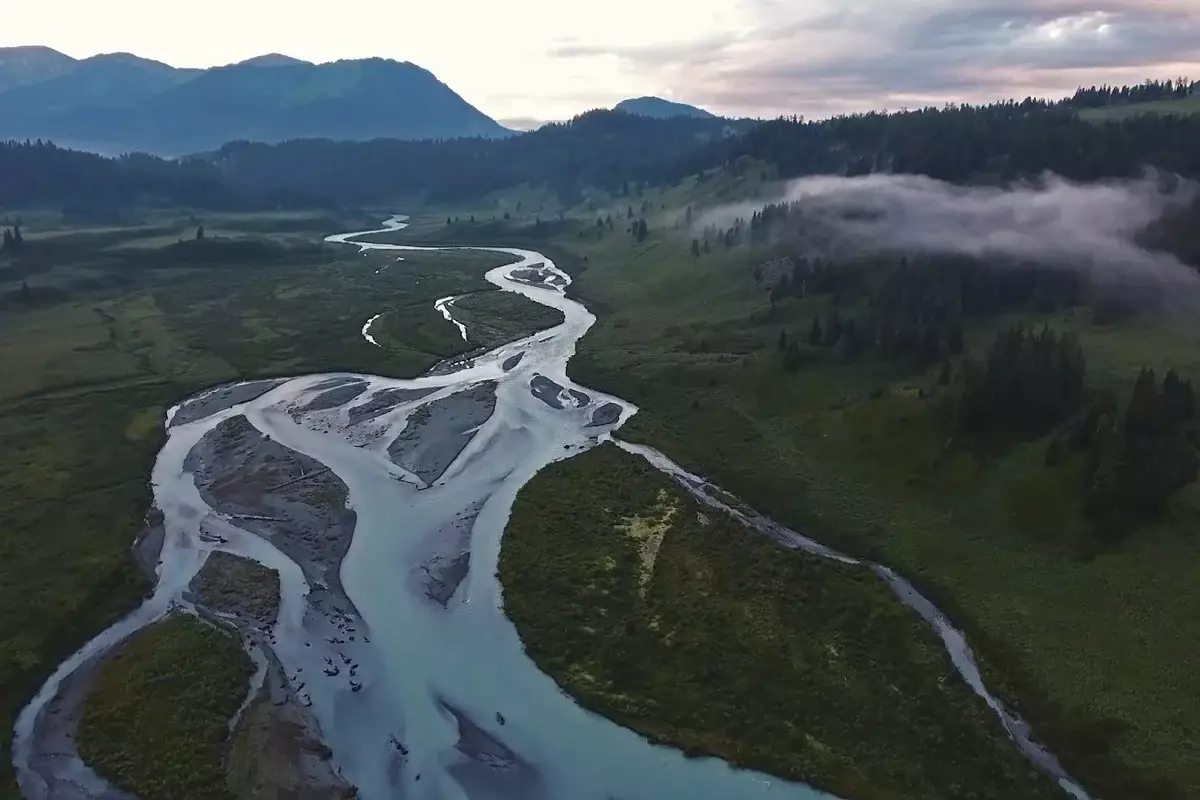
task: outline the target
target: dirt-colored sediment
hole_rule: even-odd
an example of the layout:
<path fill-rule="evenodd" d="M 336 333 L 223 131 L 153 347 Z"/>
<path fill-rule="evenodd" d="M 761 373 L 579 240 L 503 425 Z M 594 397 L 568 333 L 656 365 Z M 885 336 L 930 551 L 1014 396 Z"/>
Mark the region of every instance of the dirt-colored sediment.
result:
<path fill-rule="evenodd" d="M 531 380 L 530 385 L 531 394 L 547 405 L 558 410 L 562 410 L 564 406 L 560 396 L 563 390 L 562 386 L 550 379 L 540 374 L 535 374 Z"/>
<path fill-rule="evenodd" d="M 391 388 L 375 392 L 367 402 L 350 408 L 348 412 L 350 425 L 367 422 L 385 414 L 400 405 L 404 403 L 419 399 L 434 392 L 437 388 L 408 389 L 404 388 Z"/>
<path fill-rule="evenodd" d="M 353 401 L 367 390 L 369 385 L 365 380 L 356 379 L 334 388 L 326 390 L 308 403 L 294 412 L 296 415 L 337 408 Z"/>
<path fill-rule="evenodd" d="M 319 727 L 315 719 L 297 700 L 277 662 L 272 659 L 262 687 L 245 712 L 234 734 L 227 765 L 230 791 L 240 800 L 350 800 L 358 796 L 352 785 L 341 776 L 333 762 L 331 752 L 322 740 Z"/>
<path fill-rule="evenodd" d="M 621 406 L 615 403 L 606 403 L 598 408 L 593 412 L 592 421 L 585 427 L 597 427 L 614 424 L 619 420 L 623 410 Z"/>
<path fill-rule="evenodd" d="M 468 390 L 433 401 L 413 412 L 404 430 L 387 448 L 393 462 L 413 473 L 428 484 L 438 480 L 472 439 L 476 429 L 490 418 L 495 409 L 497 381 L 485 381 Z"/>
<path fill-rule="evenodd" d="M 231 515 L 238 526 L 267 539 L 301 567 L 309 581 L 325 584 L 342 596 L 339 574 L 341 562 L 352 540 L 356 514 L 347 508 L 348 487 L 322 463 L 288 448 L 260 433 L 242 414 L 227 419 L 203 437 L 188 455 L 184 467 L 195 475 L 197 488 L 205 502 L 220 513 Z"/>
<path fill-rule="evenodd" d="M 287 379 L 273 379 L 226 385 L 215 388 L 185 402 L 177 409 L 171 421 L 171 427 L 190 423 L 210 416 L 239 404 L 249 402 L 263 395 L 287 381 Z"/>

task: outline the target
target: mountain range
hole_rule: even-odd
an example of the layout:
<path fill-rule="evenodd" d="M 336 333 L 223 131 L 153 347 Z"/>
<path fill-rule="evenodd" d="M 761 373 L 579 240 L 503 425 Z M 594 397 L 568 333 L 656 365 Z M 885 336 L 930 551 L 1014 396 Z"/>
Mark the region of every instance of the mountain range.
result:
<path fill-rule="evenodd" d="M 107 54 L 79 60 L 45 47 L 0 48 L 0 138 L 52 140 L 61 145 L 108 154 L 139 151 L 171 156 L 213 150 L 232 140 L 275 142 L 296 138 L 324 138 L 366 140 L 382 137 L 409 139 L 507 136 L 513 133 L 479 111 L 428 71 L 414 64 L 377 58 L 317 64 L 273 54 L 222 67 L 200 70 L 179 68 L 126 53 Z"/>
<path fill-rule="evenodd" d="M 375 58 L 316 64 L 273 53 L 226 66 L 203 69 L 180 68 L 127 53 L 111 53 L 78 60 L 45 46 L 0 48 L 0 139 L 44 139 L 68 147 L 111 155 L 137 151 L 169 156 L 215 151 L 227 142 L 244 140 L 271 143 L 306 138 L 347 140 L 398 139 L 500 138 L 515 134 L 476 108 L 426 70 L 412 63 Z M 714 117 L 701 109 L 653 97 L 642 97 L 618 103 L 616 110 L 647 117 Z"/>
<path fill-rule="evenodd" d="M 637 115 L 663 119 L 680 116 L 705 119 L 717 116 L 698 107 L 682 103 L 670 101 L 656 97 L 647 96 L 625 100 L 614 106 L 614 110 Z"/>

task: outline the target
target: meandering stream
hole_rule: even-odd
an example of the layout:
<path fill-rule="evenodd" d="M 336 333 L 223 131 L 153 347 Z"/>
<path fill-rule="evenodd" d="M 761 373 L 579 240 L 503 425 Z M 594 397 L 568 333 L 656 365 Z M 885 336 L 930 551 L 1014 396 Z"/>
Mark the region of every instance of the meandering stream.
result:
<path fill-rule="evenodd" d="M 538 252 L 490 247 L 520 260 L 487 273 L 489 283 L 564 312 L 564 323 L 475 358 L 456 371 L 406 380 L 340 373 L 289 379 L 257 397 L 195 420 L 174 419 L 152 475 L 156 504 L 164 513 L 166 532 L 156 591 L 139 609 L 104 632 L 61 665 L 18 719 L 13 755 L 22 790 L 29 799 L 117 796 L 76 758 L 49 759 L 36 751 L 36 730 L 69 676 L 184 601 L 183 592 L 212 549 L 250 557 L 280 572 L 282 598 L 272 647 L 318 721 L 336 762 L 365 800 L 527 800 L 781 798 L 803 800 L 827 796 L 808 787 L 729 766 L 718 759 L 690 759 L 580 708 L 527 658 L 514 625 L 503 614 L 497 567 L 502 534 L 517 491 L 548 463 L 578 454 L 608 437 L 637 410 L 631 403 L 573 384 L 565 373 L 577 343 L 596 319 L 583 305 L 565 296 L 569 278 Z M 324 463 L 349 488 L 349 506 L 357 515 L 352 542 L 339 570 L 347 604 L 332 615 L 312 601 L 325 590 L 307 569 L 253 532 L 247 523 L 208 505 L 184 462 L 206 435 L 239 414 L 272 441 Z M 1026 726 L 986 691 L 964 639 L 934 607 L 885 567 L 871 565 L 942 637 L 960 673 L 991 706 L 1016 744 L 1076 797 L 1087 798 L 1052 757 L 1034 742 Z M 620 443 L 672 476 L 704 502 L 723 506 L 719 493 L 654 450 Z M 829 558 L 852 560 L 741 508 L 731 510 L 748 524 L 786 544 Z M 336 380 L 366 387 L 346 402 L 305 412 Z M 379 230 L 329 237 L 370 251 L 427 249 L 350 241 L 405 226 L 398 216 Z M 363 404 L 391 389 L 406 398 L 364 422 Z M 394 454 L 419 424 L 424 461 L 405 462 Z M 474 424 L 475 406 L 450 400 L 484 393 L 495 409 Z M 468 333 L 453 317 L 452 297 L 431 308 Z M 446 453 L 444 440 L 457 436 L 466 445 Z M 434 449 L 445 463 L 432 468 Z"/>

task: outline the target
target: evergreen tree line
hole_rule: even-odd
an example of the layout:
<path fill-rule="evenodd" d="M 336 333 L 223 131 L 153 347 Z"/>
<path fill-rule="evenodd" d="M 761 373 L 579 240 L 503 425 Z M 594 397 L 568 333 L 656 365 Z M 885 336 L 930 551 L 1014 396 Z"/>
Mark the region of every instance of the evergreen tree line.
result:
<path fill-rule="evenodd" d="M 999 333 L 981 363 L 968 359 L 963 365 L 955 423 L 958 434 L 972 437 L 1004 435 L 1039 436 L 1057 429 L 1045 456 L 1048 467 L 1077 456 L 1083 459 L 1082 505 L 1100 545 L 1111 545 L 1124 539 L 1139 525 L 1160 515 L 1173 495 L 1200 477 L 1195 392 L 1191 383 L 1171 369 L 1160 383 L 1151 369 L 1141 370 L 1123 410 L 1111 393 L 1102 391 L 1089 398 L 1085 386 L 1086 363 L 1079 342 L 1069 333 L 1057 335 L 1045 328 L 1038 334 L 1018 326 Z"/>
<path fill-rule="evenodd" d="M 1076 453 L 1085 457 L 1084 480 L 1084 511 L 1091 520 L 1101 544 L 1114 544 L 1126 538 L 1138 525 L 1161 515 L 1173 495 L 1196 480 L 1200 473 L 1195 392 L 1189 379 L 1184 379 L 1171 369 L 1160 383 L 1151 369 L 1141 370 L 1123 412 L 1113 395 L 1101 391 L 1085 410 L 1052 441 L 1047 453 L 1047 464 L 1054 464 Z"/>
<path fill-rule="evenodd" d="M 393 201 L 399 195 L 423 194 L 432 201 L 457 201 L 526 183 L 549 186 L 569 204 L 582 199 L 584 189 L 594 187 L 633 199 L 648 186 L 676 183 L 691 175 L 752 158 L 775 164 L 782 178 L 821 173 L 859 174 L 876 171 L 923 174 L 954 182 L 1000 182 L 1050 171 L 1078 180 L 1137 175 L 1146 165 L 1200 178 L 1200 115 L 1144 115 L 1097 124 L 1081 120 L 1070 103 L 1029 99 L 982 106 L 951 106 L 893 113 L 875 112 L 818 121 L 784 118 L 763 122 L 679 118 L 658 120 L 609 111 L 596 111 L 522 135 L 502 139 L 342 142 L 326 140 L 297 140 L 273 145 L 235 141 L 208 155 L 172 160 L 137 154 L 112 158 L 65 150 L 45 142 L 0 143 L 0 203 L 11 206 L 59 203 L 87 209 L 151 202 L 206 208 L 284 208 L 350 206 Z M 735 246 L 762 233 L 753 219 L 710 239 L 710 245 Z"/>
<path fill-rule="evenodd" d="M 1192 91 L 1193 82 L 1184 76 L 1173 80 L 1148 80 L 1138 85 L 1111 86 L 1107 85 L 1079 87 L 1073 96 L 1063 101 L 1063 105 L 1079 108 L 1093 108 L 1106 106 L 1186 98 Z"/>
<path fill-rule="evenodd" d="M 6 228 L 3 232 L 3 239 L 0 245 L 0 252 L 17 250 L 24 244 L 24 239 L 19 223 L 10 228 Z"/>
<path fill-rule="evenodd" d="M 918 173 L 955 183 L 1002 182 L 1039 175 L 1048 171 L 1079 181 L 1139 175 L 1147 165 L 1191 177 L 1200 177 L 1200 115 L 1142 115 L 1096 123 L 1080 119 L 1074 107 L 1041 100 L 1028 99 L 981 106 L 951 106 L 893 113 L 879 112 L 843 116 L 823 121 L 783 118 L 764 122 L 741 136 L 708 146 L 677 162 L 674 178 L 679 179 L 717 164 L 731 164 L 746 156 L 775 164 L 782 178 L 824 173 L 865 174 L 873 172 Z"/>
<path fill-rule="evenodd" d="M 956 418 L 956 427 L 960 433 L 971 435 L 1006 433 L 1041 435 L 1053 429 L 1077 409 L 1083 397 L 1086 365 L 1082 349 L 1076 337 L 1068 333 L 1057 336 L 1047 328 L 1036 334 L 1018 326 L 1001 332 L 991 344 L 982 363 L 967 359 L 962 372 L 962 388 Z"/>
<path fill-rule="evenodd" d="M 769 298 L 773 308 L 790 298 L 828 295 L 834 306 L 854 307 L 854 311 L 835 311 L 833 317 L 815 317 L 813 326 L 822 330 L 821 337 L 809 337 L 810 345 L 837 346 L 844 335 L 851 337 L 839 350 L 839 356 L 850 359 L 869 349 L 882 358 L 908 360 L 922 367 L 964 352 L 964 321 L 1018 309 L 1049 312 L 1081 304 L 1089 292 L 1082 278 L 1072 271 L 985 263 L 961 257 L 927 257 L 913 260 L 905 256 L 841 262 L 803 257 L 783 261 L 791 267 L 782 269 L 777 276 L 767 276 L 760 265 L 754 272 L 760 286 L 770 284 Z"/>

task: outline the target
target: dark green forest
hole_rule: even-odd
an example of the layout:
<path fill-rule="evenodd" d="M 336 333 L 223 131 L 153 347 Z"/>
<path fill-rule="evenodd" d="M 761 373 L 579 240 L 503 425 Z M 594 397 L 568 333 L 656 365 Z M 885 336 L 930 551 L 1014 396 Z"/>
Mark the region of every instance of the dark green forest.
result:
<path fill-rule="evenodd" d="M 402 197 L 449 203 L 524 184 L 550 186 L 568 206 L 580 200 L 585 188 L 616 192 L 630 185 L 668 185 L 746 156 L 776 166 L 782 178 L 821 173 L 863 174 L 873 172 L 917 173 L 953 182 L 1002 182 L 1053 172 L 1077 180 L 1132 176 L 1149 167 L 1200 178 L 1200 115 L 1142 115 L 1096 123 L 1079 118 L 1076 108 L 1178 94 L 1178 84 L 1150 83 L 1137 87 L 1082 89 L 1074 98 L 1058 102 L 1030 99 L 991 104 L 850 115 L 819 121 L 784 118 L 762 122 L 688 118 L 654 119 L 601 109 L 512 138 L 409 141 L 382 139 L 365 142 L 296 140 L 274 145 L 235 141 L 214 152 L 172 161 L 136 153 L 113 159 L 61 149 L 45 142 L 0 143 L 0 206 L 56 205 L 79 213 L 141 203 L 216 209 L 308 208 L 386 203 Z"/>

